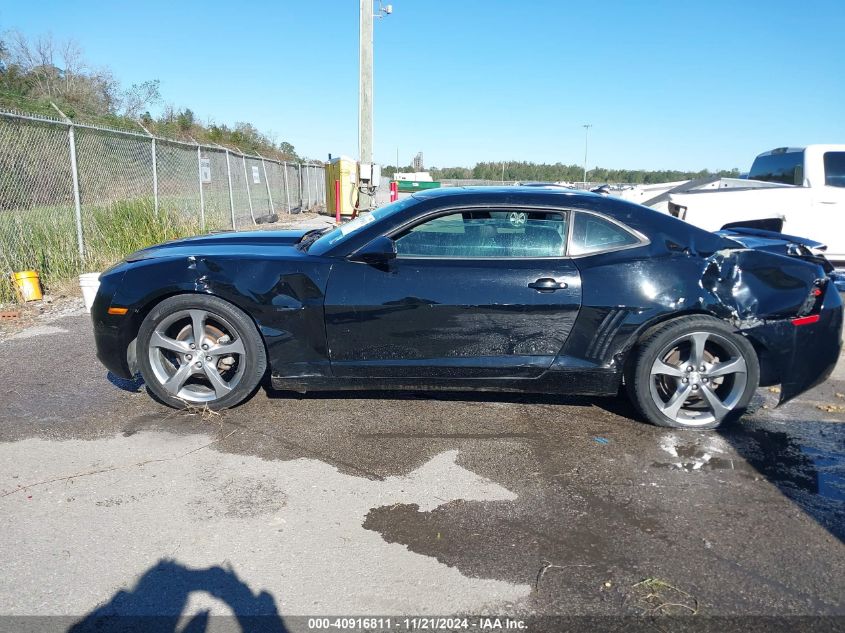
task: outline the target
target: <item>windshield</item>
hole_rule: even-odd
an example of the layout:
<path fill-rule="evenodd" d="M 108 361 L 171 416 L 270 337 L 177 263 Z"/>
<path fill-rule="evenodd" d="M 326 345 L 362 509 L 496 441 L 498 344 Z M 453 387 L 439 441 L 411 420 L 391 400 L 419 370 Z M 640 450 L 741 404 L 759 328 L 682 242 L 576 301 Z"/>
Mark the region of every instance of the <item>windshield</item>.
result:
<path fill-rule="evenodd" d="M 408 197 L 369 212 L 365 212 L 354 219 L 338 226 L 321 236 L 313 245 L 319 250 L 324 251 L 341 243 L 354 233 L 377 220 L 381 220 L 407 208 L 418 202 L 412 195 Z"/>

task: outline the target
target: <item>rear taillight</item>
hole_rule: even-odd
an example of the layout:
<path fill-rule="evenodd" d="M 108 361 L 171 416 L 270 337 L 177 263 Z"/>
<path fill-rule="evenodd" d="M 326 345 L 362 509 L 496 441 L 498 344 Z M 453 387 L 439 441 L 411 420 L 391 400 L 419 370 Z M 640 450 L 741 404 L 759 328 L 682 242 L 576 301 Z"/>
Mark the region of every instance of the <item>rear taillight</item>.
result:
<path fill-rule="evenodd" d="M 815 282 L 808 295 L 798 311 L 797 315 L 798 319 L 817 314 L 821 309 L 822 299 L 828 280 L 822 279 Z M 804 324 L 802 323 L 796 325 Z"/>

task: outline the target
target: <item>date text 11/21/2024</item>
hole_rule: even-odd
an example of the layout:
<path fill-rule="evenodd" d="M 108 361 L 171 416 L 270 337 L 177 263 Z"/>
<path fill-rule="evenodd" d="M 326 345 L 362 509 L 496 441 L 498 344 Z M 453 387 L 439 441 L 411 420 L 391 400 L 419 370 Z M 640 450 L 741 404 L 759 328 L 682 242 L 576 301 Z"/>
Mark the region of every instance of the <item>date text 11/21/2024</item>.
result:
<path fill-rule="evenodd" d="M 365 617 L 309 618 L 307 623 L 308 629 L 313 631 L 326 630 L 358 630 L 363 629 L 374 632 L 389 631 L 430 631 L 503 630 L 524 631 L 528 628 L 527 623 L 522 620 L 505 617 L 493 617 L 489 616 L 473 618 L 463 617 L 423 617 Z"/>

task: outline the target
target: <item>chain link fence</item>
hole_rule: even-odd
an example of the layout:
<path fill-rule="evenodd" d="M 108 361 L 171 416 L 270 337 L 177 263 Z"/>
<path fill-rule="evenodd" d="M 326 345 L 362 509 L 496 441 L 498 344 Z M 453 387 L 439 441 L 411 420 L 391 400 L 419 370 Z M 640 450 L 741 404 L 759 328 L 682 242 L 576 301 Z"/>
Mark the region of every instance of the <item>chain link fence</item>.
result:
<path fill-rule="evenodd" d="M 325 210 L 325 177 L 322 165 L 278 161 L 222 147 L 187 143 L 126 131 L 102 128 L 39 115 L 0 111 L 0 271 L 4 280 L 0 284 L 0 302 L 11 297 L 7 273 L 32 268 L 48 279 L 68 278 L 87 270 L 98 270 L 138 248 L 175 237 L 223 229 L 241 229 L 266 221 L 273 215 Z"/>

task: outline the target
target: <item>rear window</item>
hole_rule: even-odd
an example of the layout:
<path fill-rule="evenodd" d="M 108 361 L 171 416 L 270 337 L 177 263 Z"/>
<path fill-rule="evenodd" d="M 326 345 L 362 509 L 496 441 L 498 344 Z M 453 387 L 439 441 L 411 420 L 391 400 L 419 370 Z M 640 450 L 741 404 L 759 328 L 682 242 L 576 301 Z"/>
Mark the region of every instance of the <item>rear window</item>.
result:
<path fill-rule="evenodd" d="M 755 160 L 748 175 L 748 179 L 795 185 L 803 185 L 803 172 L 804 154 L 802 150 L 795 152 L 784 152 L 758 156 Z"/>
<path fill-rule="evenodd" d="M 575 213 L 575 216 L 570 245 L 570 253 L 575 256 L 590 254 L 619 249 L 640 244 L 641 240 L 631 232 L 621 226 L 601 217 L 586 213 Z"/>
<path fill-rule="evenodd" d="M 845 152 L 826 152 L 823 157 L 825 176 L 825 184 L 829 186 L 841 187 L 845 187 Z"/>

